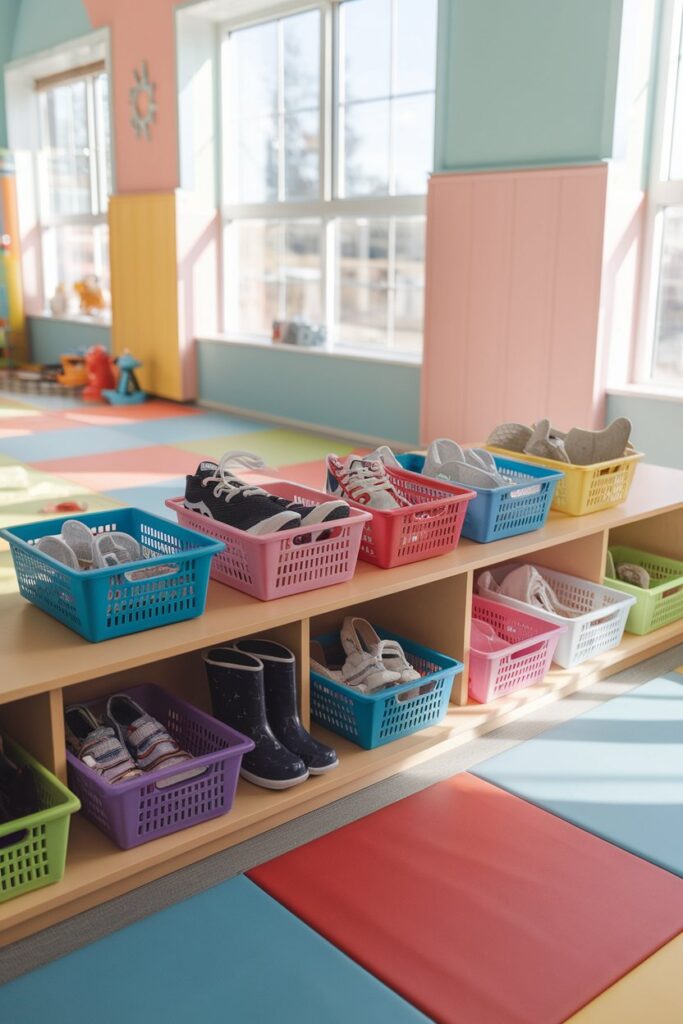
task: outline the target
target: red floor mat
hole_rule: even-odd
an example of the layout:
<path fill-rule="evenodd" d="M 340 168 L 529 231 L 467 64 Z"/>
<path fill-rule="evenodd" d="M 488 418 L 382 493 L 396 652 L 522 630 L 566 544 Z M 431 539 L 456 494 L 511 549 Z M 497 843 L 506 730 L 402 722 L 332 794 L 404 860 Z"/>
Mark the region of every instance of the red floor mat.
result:
<path fill-rule="evenodd" d="M 462 774 L 399 802 L 249 872 L 253 880 L 347 954 L 435 1020 L 449 1024 L 559 1024 L 679 932 L 683 926 L 683 881 L 469 774 Z"/>

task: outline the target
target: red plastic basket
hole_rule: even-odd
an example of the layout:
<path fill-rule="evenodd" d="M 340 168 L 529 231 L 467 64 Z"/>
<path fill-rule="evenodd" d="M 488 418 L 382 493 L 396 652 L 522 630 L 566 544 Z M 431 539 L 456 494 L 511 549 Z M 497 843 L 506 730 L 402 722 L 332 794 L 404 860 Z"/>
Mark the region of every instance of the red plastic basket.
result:
<path fill-rule="evenodd" d="M 348 581 L 354 574 L 364 525 L 370 521 L 372 515 L 359 507 L 351 509 L 349 518 L 260 536 L 252 535 L 185 508 L 183 497 L 166 500 L 165 504 L 176 513 L 180 525 L 222 541 L 226 547 L 212 559 L 211 578 L 262 600 L 270 600 Z M 330 500 L 330 496 L 293 482 L 277 481 L 268 484 L 268 492 L 305 505 L 315 505 Z"/>
<path fill-rule="evenodd" d="M 545 676 L 549 669 L 560 637 L 566 631 L 566 627 L 555 625 L 533 615 L 522 612 L 494 600 L 474 595 L 472 606 L 472 616 L 491 625 L 499 637 L 510 645 L 499 651 L 481 651 L 471 645 L 469 664 L 469 697 L 480 703 L 485 703 L 505 694 L 531 685 Z"/>
<path fill-rule="evenodd" d="M 372 521 L 365 523 L 359 557 L 382 568 L 389 568 L 437 556 L 454 549 L 458 544 L 469 501 L 476 496 L 475 492 L 444 481 L 426 477 L 409 471 L 386 466 L 386 471 L 396 491 L 411 504 L 406 507 L 387 511 L 372 509 Z M 351 507 L 362 509 L 366 507 L 349 500 Z"/>

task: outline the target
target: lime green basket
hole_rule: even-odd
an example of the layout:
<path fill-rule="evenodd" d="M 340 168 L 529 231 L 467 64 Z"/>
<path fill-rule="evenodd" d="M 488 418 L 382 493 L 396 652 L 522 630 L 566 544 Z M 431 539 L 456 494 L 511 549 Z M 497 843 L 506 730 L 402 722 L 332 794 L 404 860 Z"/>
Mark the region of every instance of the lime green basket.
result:
<path fill-rule="evenodd" d="M 606 580 L 609 586 L 624 592 L 636 598 L 636 603 L 632 607 L 627 620 L 626 631 L 639 635 L 647 634 L 683 618 L 683 562 L 628 547 L 611 546 L 610 551 L 615 563 L 626 562 L 640 566 L 649 573 L 651 581 L 650 588 L 646 590 L 618 579 L 610 578 Z"/>
<path fill-rule="evenodd" d="M 5 738 L 4 746 L 9 757 L 17 764 L 29 767 L 33 772 L 40 801 L 43 809 L 33 814 L 0 825 L 0 903 L 28 892 L 59 881 L 63 877 L 71 815 L 80 809 L 80 801 L 59 780 L 16 743 Z"/>

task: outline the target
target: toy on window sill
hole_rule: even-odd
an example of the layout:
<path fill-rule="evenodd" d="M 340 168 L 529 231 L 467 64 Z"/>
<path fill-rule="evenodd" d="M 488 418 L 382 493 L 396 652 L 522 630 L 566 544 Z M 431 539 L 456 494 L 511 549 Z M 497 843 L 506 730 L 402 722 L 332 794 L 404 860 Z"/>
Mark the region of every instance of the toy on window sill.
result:
<path fill-rule="evenodd" d="M 116 360 L 119 373 L 118 382 L 114 390 L 108 389 L 102 391 L 103 397 L 111 404 L 117 405 L 136 404 L 144 402 L 147 396 L 145 392 L 141 390 L 134 371 L 143 364 L 127 351 Z"/>
<path fill-rule="evenodd" d="M 88 349 L 85 358 L 85 363 L 87 374 L 87 385 L 83 392 L 83 399 L 90 401 L 101 401 L 105 390 L 115 389 L 116 383 L 116 376 L 114 370 L 114 363 L 110 355 L 103 346 L 95 345 Z"/>
<path fill-rule="evenodd" d="M 101 287 L 99 279 L 96 275 L 86 275 L 82 280 L 75 282 L 74 289 L 79 298 L 80 308 L 80 312 L 87 315 L 96 315 L 106 309 L 107 305 L 104 291 Z"/>
<path fill-rule="evenodd" d="M 54 293 L 49 303 L 50 309 L 53 315 L 58 317 L 67 315 L 69 305 L 69 300 L 66 288 L 63 283 L 59 283 L 56 288 Z"/>
<path fill-rule="evenodd" d="M 64 354 L 59 357 L 62 364 L 62 371 L 56 378 L 57 382 L 63 386 L 69 388 L 78 388 L 82 387 L 87 383 L 88 377 L 86 368 L 85 357 L 81 354 Z"/>

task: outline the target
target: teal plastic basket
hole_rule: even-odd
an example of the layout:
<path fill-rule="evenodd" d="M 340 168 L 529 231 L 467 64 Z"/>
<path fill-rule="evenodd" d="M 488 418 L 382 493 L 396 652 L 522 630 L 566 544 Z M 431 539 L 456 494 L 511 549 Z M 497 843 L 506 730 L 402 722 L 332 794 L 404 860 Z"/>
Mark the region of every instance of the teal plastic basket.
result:
<path fill-rule="evenodd" d="M 533 531 L 542 527 L 546 522 L 557 486 L 563 476 L 561 472 L 511 459 L 495 456 L 494 460 L 499 470 L 510 482 L 504 486 L 488 489 L 466 485 L 477 495 L 469 502 L 462 532 L 462 537 L 481 543 L 486 543 Z M 426 457 L 418 453 L 403 453 L 396 457 L 403 468 L 421 475 Z"/>
<path fill-rule="evenodd" d="M 463 671 L 462 663 L 398 635 L 375 627 L 380 638 L 397 640 L 401 645 L 407 660 L 422 676 L 421 680 L 401 684 L 373 694 L 358 693 L 315 672 L 311 671 L 311 717 L 319 724 L 367 749 L 372 749 L 436 724 L 443 719 L 447 711 L 455 676 Z M 343 664 L 344 656 L 337 633 L 330 633 L 316 638 L 326 652 L 328 664 Z"/>
<path fill-rule="evenodd" d="M 197 617 L 204 612 L 212 556 L 223 549 L 223 543 L 159 517 L 134 508 L 122 508 L 77 516 L 94 534 L 119 531 L 135 536 L 142 548 L 145 558 L 119 567 L 82 571 L 71 569 L 37 549 L 35 543 L 39 538 L 60 533 L 65 517 L 0 530 L 0 534 L 9 542 L 21 595 L 91 642 L 98 642 Z"/>

